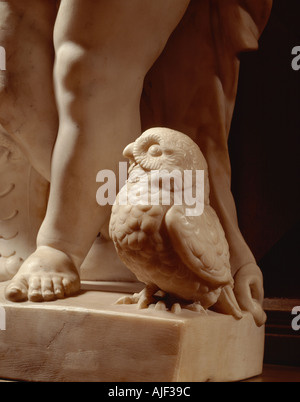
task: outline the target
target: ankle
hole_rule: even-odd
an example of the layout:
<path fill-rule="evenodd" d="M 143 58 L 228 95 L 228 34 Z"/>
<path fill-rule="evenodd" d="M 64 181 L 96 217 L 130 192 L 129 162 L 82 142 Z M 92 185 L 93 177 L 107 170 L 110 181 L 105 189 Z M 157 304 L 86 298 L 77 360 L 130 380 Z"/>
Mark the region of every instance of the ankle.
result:
<path fill-rule="evenodd" d="M 76 252 L 75 247 L 72 247 L 72 245 L 67 243 L 63 241 L 58 242 L 56 241 L 52 241 L 42 242 L 38 237 L 37 244 L 37 250 L 35 251 L 40 251 L 48 249 L 50 251 L 55 251 L 63 253 L 64 255 L 70 259 L 72 263 L 76 268 L 78 272 L 80 271 L 80 267 L 84 260 L 84 256 L 83 258 L 82 253 Z"/>

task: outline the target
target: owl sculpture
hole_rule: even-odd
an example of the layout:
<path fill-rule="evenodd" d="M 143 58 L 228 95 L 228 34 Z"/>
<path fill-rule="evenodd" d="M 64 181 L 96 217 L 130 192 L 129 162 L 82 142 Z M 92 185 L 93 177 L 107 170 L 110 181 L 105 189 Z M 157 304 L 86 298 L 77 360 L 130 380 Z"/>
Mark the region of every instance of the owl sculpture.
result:
<path fill-rule="evenodd" d="M 231 272 L 229 249 L 221 224 L 209 201 L 209 183 L 207 163 L 198 146 L 187 135 L 165 128 L 155 128 L 147 131 L 133 143 L 126 147 L 124 154 L 130 161 L 128 181 L 121 190 L 112 209 L 110 224 L 110 235 L 120 258 L 124 263 L 146 287 L 141 293 L 122 298 L 118 303 L 137 304 L 141 309 L 153 306 L 158 309 L 167 309 L 178 314 L 183 307 L 196 311 L 204 311 L 213 306 L 216 311 L 234 316 L 238 319 L 243 316 L 233 292 L 234 282 Z M 191 210 L 190 202 L 186 203 L 186 197 L 180 195 L 186 194 L 188 189 L 202 197 L 201 208 L 195 211 Z M 204 194 L 193 187 L 201 181 L 196 180 L 196 172 L 202 172 Z M 188 176 L 194 180 L 185 180 Z"/>

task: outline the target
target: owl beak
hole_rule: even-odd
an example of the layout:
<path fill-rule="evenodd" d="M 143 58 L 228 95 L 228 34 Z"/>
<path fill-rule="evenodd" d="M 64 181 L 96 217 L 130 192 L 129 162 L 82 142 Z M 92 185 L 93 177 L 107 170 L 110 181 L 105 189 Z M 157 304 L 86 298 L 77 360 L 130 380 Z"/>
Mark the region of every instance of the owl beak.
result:
<path fill-rule="evenodd" d="M 134 157 L 133 153 L 134 149 L 134 143 L 129 144 L 126 148 L 125 148 L 123 152 L 123 156 L 128 159 L 132 162 L 134 162 Z"/>

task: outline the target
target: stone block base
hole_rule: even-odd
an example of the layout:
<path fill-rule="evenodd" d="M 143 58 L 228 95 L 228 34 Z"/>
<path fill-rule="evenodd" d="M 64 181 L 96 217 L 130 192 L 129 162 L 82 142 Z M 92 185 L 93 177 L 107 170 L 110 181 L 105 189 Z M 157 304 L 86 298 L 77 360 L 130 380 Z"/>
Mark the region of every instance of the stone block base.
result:
<path fill-rule="evenodd" d="M 135 306 L 117 305 L 113 304 L 124 294 L 115 292 L 83 291 L 76 297 L 51 303 L 37 304 L 28 302 L 19 304 L 10 303 L 4 299 L 4 284 L 0 284 L 0 305 L 6 316 L 6 330 L 0 331 L 0 378 L 30 381 L 56 381 L 143 382 L 171 382 L 238 381 L 262 374 L 264 347 L 264 328 L 257 328 L 251 315 L 247 314 L 239 322 L 232 317 L 210 312 L 206 314 L 183 310 L 178 316 L 168 312 L 158 312 L 153 309 L 138 311 Z"/>

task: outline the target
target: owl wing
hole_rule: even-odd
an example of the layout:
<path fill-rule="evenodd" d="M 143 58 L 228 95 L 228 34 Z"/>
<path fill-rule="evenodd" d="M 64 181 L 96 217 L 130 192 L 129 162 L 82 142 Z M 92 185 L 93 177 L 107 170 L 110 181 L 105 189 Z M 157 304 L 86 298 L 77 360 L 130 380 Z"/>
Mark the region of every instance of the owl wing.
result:
<path fill-rule="evenodd" d="M 233 285 L 233 279 L 231 274 L 229 258 L 229 247 L 223 229 L 215 212 L 210 206 L 206 206 L 202 215 L 190 217 L 185 215 L 185 208 L 182 206 L 173 206 L 167 213 L 165 219 L 165 224 L 174 249 L 186 266 L 200 278 L 214 287 L 224 286 L 229 284 Z"/>

